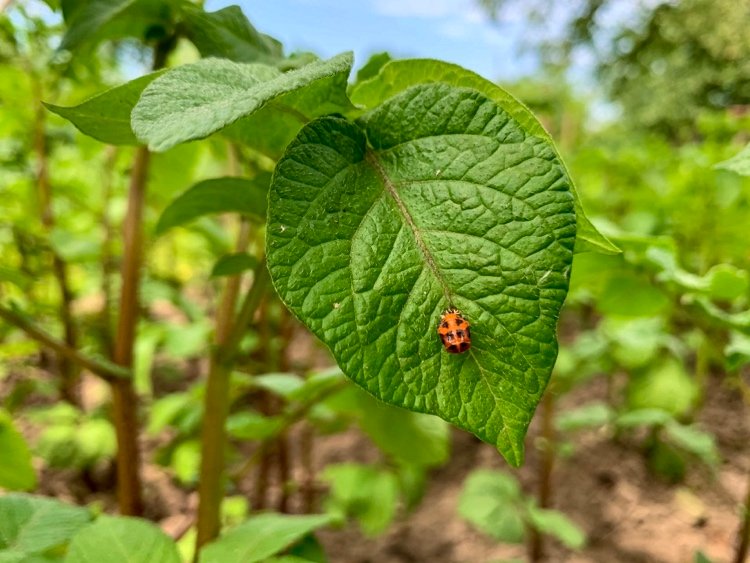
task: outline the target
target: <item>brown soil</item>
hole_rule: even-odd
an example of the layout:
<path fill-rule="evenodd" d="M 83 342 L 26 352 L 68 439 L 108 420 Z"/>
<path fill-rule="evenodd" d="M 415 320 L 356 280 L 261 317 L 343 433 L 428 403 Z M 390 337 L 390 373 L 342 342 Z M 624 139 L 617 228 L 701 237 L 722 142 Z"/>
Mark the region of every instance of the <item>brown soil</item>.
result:
<path fill-rule="evenodd" d="M 708 394 L 699 422 L 716 436 L 723 460 L 715 474 L 695 464 L 690 468 L 685 482 L 678 485 L 667 484 L 649 473 L 642 454 L 634 444 L 619 444 L 606 433 L 594 431 L 577 434 L 572 457 L 557 461 L 553 476 L 554 506 L 578 524 L 588 535 L 588 547 L 577 553 L 569 551 L 553 540 L 546 541 L 546 560 L 554 562 L 597 563 L 683 563 L 693 561 L 698 549 L 715 562 L 729 561 L 733 553 L 740 505 L 750 472 L 750 420 L 739 396 L 714 382 Z M 366 538 L 353 525 L 343 531 L 325 531 L 319 534 L 333 563 L 491 562 L 513 558 L 526 560 L 526 552 L 522 546 L 500 545 L 475 530 L 457 516 L 457 504 L 463 481 L 470 472 L 478 468 L 492 468 L 511 471 L 493 448 L 462 432 L 454 431 L 451 463 L 434 473 L 423 502 L 412 514 L 405 515 L 382 537 Z M 537 429 L 532 425 L 527 442 L 527 462 L 516 474 L 529 492 L 536 490 L 535 471 L 538 459 L 533 447 Z M 335 437 L 322 444 L 319 453 L 322 462 L 331 451 L 343 458 L 342 450 L 367 448 L 366 440 Z M 603 400 L 606 392 L 602 383 L 595 382 L 586 388 L 573 392 L 562 401 L 561 409 L 595 399 Z"/>

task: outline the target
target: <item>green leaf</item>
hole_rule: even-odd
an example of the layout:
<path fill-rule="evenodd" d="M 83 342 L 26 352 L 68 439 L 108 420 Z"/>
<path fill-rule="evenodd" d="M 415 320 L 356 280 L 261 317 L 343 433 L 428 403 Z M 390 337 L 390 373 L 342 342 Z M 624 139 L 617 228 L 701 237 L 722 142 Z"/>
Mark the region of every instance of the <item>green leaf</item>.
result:
<path fill-rule="evenodd" d="M 215 12 L 206 12 L 196 6 L 184 5 L 183 11 L 186 34 L 204 58 L 213 57 L 228 59 L 239 62 L 251 62 L 276 63 L 282 56 L 281 45 L 269 36 L 259 33 L 251 24 L 239 6 L 229 6 Z"/>
<path fill-rule="evenodd" d="M 200 466 L 201 447 L 200 442 L 197 440 L 186 440 L 178 444 L 172 453 L 170 461 L 170 466 L 178 480 L 182 483 L 187 484 L 193 484 L 197 482 Z"/>
<path fill-rule="evenodd" d="M 105 143 L 117 145 L 137 145 L 138 141 L 132 131 L 130 122 L 131 118 L 131 113 L 144 89 L 164 71 L 160 71 L 146 75 L 99 94 L 76 106 L 66 107 L 45 103 L 46 108 L 71 122 L 83 133 Z"/>
<path fill-rule="evenodd" d="M 90 419 L 82 422 L 78 428 L 76 434 L 76 441 L 81 457 L 81 462 L 83 466 L 90 466 L 100 460 L 115 457 L 117 446 L 115 431 L 112 423 L 104 419 Z"/>
<path fill-rule="evenodd" d="M 160 217 L 155 230 L 156 234 L 160 235 L 173 227 L 183 225 L 204 215 L 231 212 L 243 213 L 254 218 L 259 221 L 264 221 L 266 213 L 266 196 L 268 189 L 268 176 L 262 175 L 252 180 L 232 177 L 217 178 L 201 181 L 184 192 L 169 204 Z"/>
<path fill-rule="evenodd" d="M 357 520 L 363 532 L 368 535 L 375 536 L 385 531 L 395 517 L 398 494 L 398 480 L 392 472 L 371 466 L 353 464 L 327 465 L 321 477 L 330 484 L 330 495 L 326 501 L 326 507 L 329 512 L 339 518 L 353 517 Z"/>
<path fill-rule="evenodd" d="M 91 520 L 91 514 L 87 509 L 69 505 L 47 498 L 15 494 L 0 497 L 0 556 L 10 553 L 25 555 L 42 554 L 63 548 L 74 534 Z"/>
<path fill-rule="evenodd" d="M 83 4 L 73 13 L 66 32 L 59 49 L 72 50 L 95 37 L 105 25 L 112 21 L 139 1 L 137 0 L 90 0 Z"/>
<path fill-rule="evenodd" d="M 274 435 L 280 427 L 283 421 L 278 417 L 265 416 L 253 411 L 242 411 L 230 415 L 227 420 L 227 432 L 231 437 L 244 440 L 262 440 L 270 437 Z"/>
<path fill-rule="evenodd" d="M 574 198 L 577 227 L 575 253 L 594 251 L 609 254 L 615 254 L 621 251 L 595 228 L 585 214 L 574 183 L 549 135 L 543 126 L 528 108 L 504 89 L 476 74 L 457 65 L 431 59 L 393 60 L 384 65 L 377 76 L 358 84 L 352 89 L 351 98 L 354 103 L 363 105 L 368 108 L 372 108 L 401 91 L 416 84 L 435 82 L 440 82 L 462 87 L 474 88 L 493 100 L 514 119 L 529 134 L 548 141 L 557 154 Z"/>
<path fill-rule="evenodd" d="M 715 299 L 729 301 L 739 298 L 747 294 L 750 282 L 747 270 L 737 268 L 730 264 L 717 264 L 709 269 L 706 275 L 709 296 Z"/>
<path fill-rule="evenodd" d="M 257 387 L 263 389 L 286 399 L 297 395 L 299 390 L 303 388 L 305 384 L 305 380 L 296 374 L 288 373 L 271 373 L 257 376 L 253 378 L 253 384 Z"/>
<path fill-rule="evenodd" d="M 532 506 L 529 507 L 528 516 L 531 523 L 538 531 L 556 538 L 568 548 L 578 550 L 584 548 L 586 541 L 586 537 L 582 530 L 573 522 L 562 513 L 556 510 L 542 509 Z"/>
<path fill-rule="evenodd" d="M 583 429 L 594 428 L 603 426 L 607 424 L 612 420 L 613 412 L 609 406 L 603 403 L 597 402 L 593 402 L 584 406 L 568 411 L 563 412 L 556 416 L 555 422 L 557 429 L 563 432 L 571 432 Z"/>
<path fill-rule="evenodd" d="M 36 475 L 31 462 L 31 454 L 23 437 L 15 428 L 10 414 L 0 408 L 0 450 L 3 460 L 0 464 L 0 487 L 9 490 L 29 490 L 36 487 Z"/>
<path fill-rule="evenodd" d="M 733 157 L 716 165 L 716 168 L 721 168 L 732 171 L 743 176 L 750 176 L 750 144 L 748 144 L 742 151 Z"/>
<path fill-rule="evenodd" d="M 670 421 L 665 427 L 666 437 L 672 444 L 696 456 L 709 466 L 716 467 L 720 463 L 721 459 L 714 437 L 694 426 L 683 425 L 675 421 Z"/>
<path fill-rule="evenodd" d="M 356 75 L 356 82 L 359 83 L 375 76 L 379 73 L 383 66 L 392 60 L 391 55 L 387 52 L 381 52 L 371 56 L 365 64 L 358 71 Z"/>
<path fill-rule="evenodd" d="M 441 465 L 447 461 L 450 448 L 449 428 L 443 421 L 436 417 L 411 412 L 385 405 L 371 396 L 352 386 L 347 392 L 355 394 L 354 402 L 357 420 L 361 429 L 377 445 L 379 449 L 399 462 L 420 467 L 428 467 Z M 393 428 L 398 428 L 398 432 L 394 432 Z"/>
<path fill-rule="evenodd" d="M 633 274 L 625 273 L 613 277 L 608 280 L 597 303 L 597 307 L 603 314 L 625 317 L 639 317 L 656 316 L 665 311 L 671 305 L 668 296 L 648 280 Z"/>
<path fill-rule="evenodd" d="M 642 408 L 629 411 L 619 416 L 615 421 L 616 426 L 620 428 L 649 427 L 658 426 L 662 426 L 673 420 L 673 416 L 665 410 L 658 408 Z"/>
<path fill-rule="evenodd" d="M 687 414 L 692 408 L 699 394 L 698 386 L 686 371 L 683 365 L 680 361 L 671 358 L 667 358 L 643 373 L 632 375 L 627 390 L 628 405 L 632 409 L 661 409 L 675 416 L 681 416 Z"/>
<path fill-rule="evenodd" d="M 257 128 L 260 136 L 273 135 L 272 123 L 263 120 L 263 115 L 258 120 L 246 119 L 266 105 L 271 104 L 270 113 L 285 113 L 286 117 L 297 121 L 297 128 L 287 133 L 290 139 L 303 123 L 315 116 L 352 108 L 345 93 L 346 81 L 352 65 L 352 54 L 346 53 L 325 61 L 317 61 L 287 73 L 282 73 L 276 68 L 258 63 L 243 64 L 221 59 L 206 59 L 170 70 L 149 85 L 144 91 L 132 114 L 132 127 L 138 138 L 149 145 L 152 150 L 163 151 L 185 141 L 204 138 L 244 118 L 243 122 L 235 125 L 235 136 L 240 136 L 244 130 Z"/>
<path fill-rule="evenodd" d="M 471 473 L 465 482 L 459 499 L 458 510 L 460 516 L 478 529 L 499 541 L 510 543 L 522 543 L 524 539 L 524 510 L 522 504 L 522 496 L 520 487 L 515 478 L 502 472 L 490 470 L 478 470 Z"/>
<path fill-rule="evenodd" d="M 219 258 L 212 268 L 211 277 L 231 276 L 239 274 L 246 271 L 254 269 L 257 265 L 258 261 L 256 257 L 244 252 L 227 254 Z"/>
<path fill-rule="evenodd" d="M 297 516 L 268 513 L 255 516 L 225 534 L 217 540 L 204 547 L 200 554 L 199 563 L 251 563 L 263 560 L 280 552 L 316 529 L 325 526 L 332 520 L 329 515 L 313 515 Z"/>
<path fill-rule="evenodd" d="M 497 104 L 473 90 L 432 83 L 408 89 L 355 123 L 336 117 L 324 117 L 306 126 L 277 165 L 269 198 L 267 249 L 269 270 L 281 299 L 331 350 L 343 372 L 363 388 L 389 404 L 437 415 L 495 445 L 511 464 L 519 465 L 523 459 L 523 437 L 555 363 L 557 318 L 566 292 L 575 236 L 574 202 L 556 154 L 547 141 L 527 135 Z M 464 354 L 448 355 L 435 332 L 442 312 L 451 305 L 460 308 L 472 326 L 473 348 Z"/>
<path fill-rule="evenodd" d="M 75 536 L 70 545 L 65 563 L 82 563 L 106 561 L 108 563 L 181 563 L 175 542 L 155 525 L 145 520 L 127 517 L 100 516 L 95 522 L 80 530 Z"/>

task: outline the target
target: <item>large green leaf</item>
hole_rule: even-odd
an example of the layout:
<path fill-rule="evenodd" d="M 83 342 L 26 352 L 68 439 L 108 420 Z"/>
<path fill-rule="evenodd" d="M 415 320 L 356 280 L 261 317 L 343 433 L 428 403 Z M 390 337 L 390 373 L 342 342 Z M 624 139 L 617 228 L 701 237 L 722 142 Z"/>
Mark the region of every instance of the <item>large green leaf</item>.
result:
<path fill-rule="evenodd" d="M 254 516 L 205 547 L 200 554 L 200 563 L 251 563 L 264 560 L 298 541 L 316 529 L 328 524 L 332 518 L 327 515 L 311 515 L 297 516 L 268 513 Z"/>
<path fill-rule="evenodd" d="M 31 454 L 22 435 L 14 427 L 11 416 L 4 410 L 0 408 L 0 450 L 3 460 L 0 464 L 0 487 L 10 490 L 26 490 L 33 489 L 36 485 L 36 476 L 31 461 Z"/>
<path fill-rule="evenodd" d="M 70 121 L 82 132 L 102 142 L 117 145 L 136 145 L 138 141 L 132 131 L 130 123 L 131 113 L 144 88 L 160 75 L 161 71 L 143 76 L 99 94 L 76 106 L 66 107 L 49 104 L 45 104 L 46 108 Z"/>
<path fill-rule="evenodd" d="M 282 57 L 281 45 L 277 41 L 266 35 L 258 32 L 249 21 L 239 6 L 229 6 L 215 12 L 206 12 L 199 8 L 191 5 L 185 5 L 183 9 L 184 23 L 188 38 L 194 43 L 203 57 L 219 57 L 241 62 L 256 62 L 273 63 Z"/>
<path fill-rule="evenodd" d="M 181 194 L 169 204 L 160 217 L 156 227 L 156 234 L 162 234 L 172 227 L 183 225 L 200 217 L 209 214 L 233 212 L 246 214 L 259 220 L 265 219 L 266 211 L 269 176 L 264 174 L 253 179 L 230 177 L 225 177 L 206 180 L 199 182 Z"/>
<path fill-rule="evenodd" d="M 351 92 L 351 98 L 354 103 L 363 105 L 368 108 L 372 108 L 401 91 L 416 84 L 435 82 L 441 82 L 461 87 L 469 87 L 478 90 L 493 100 L 504 110 L 519 123 L 526 133 L 547 140 L 555 151 L 557 151 L 550 136 L 539 121 L 527 107 L 501 87 L 472 72 L 457 65 L 430 59 L 395 60 L 385 64 L 377 75 L 356 85 Z M 567 181 L 574 196 L 577 225 L 576 252 L 586 252 L 593 251 L 611 254 L 621 252 L 618 248 L 596 229 L 585 214 L 584 210 L 573 181 L 561 160 L 560 161 Z"/>
<path fill-rule="evenodd" d="M 267 243 L 268 264 L 276 289 L 289 308 L 330 348 L 344 373 L 369 392 L 390 404 L 437 415 L 495 445 L 511 464 L 522 462 L 524 434 L 547 382 L 557 353 L 556 328 L 559 311 L 566 294 L 575 238 L 574 202 L 562 166 L 549 142 L 529 134 L 502 109 L 478 91 L 430 83 L 408 89 L 354 123 L 338 117 L 325 117 L 306 125 L 278 164 L 270 192 Z M 447 355 L 436 333 L 441 312 L 451 306 L 460 308 L 472 326 L 473 348 L 464 354 Z"/>
<path fill-rule="evenodd" d="M 284 139 L 288 142 L 305 122 L 316 116 L 352 108 L 346 94 L 346 81 L 352 66 L 352 54 L 344 53 L 326 61 L 316 61 L 299 69 L 283 73 L 274 67 L 258 63 L 245 64 L 219 59 L 206 59 L 170 70 L 149 85 L 144 91 L 132 114 L 132 125 L 137 137 L 153 150 L 162 151 L 182 142 L 203 138 L 236 123 L 232 130 L 233 136 L 264 141 L 260 148 L 269 151 L 282 149 L 284 145 L 269 146 L 271 140 L 279 141 L 274 129 L 280 125 L 259 116 L 255 120 L 247 118 L 269 104 L 272 106 L 263 115 L 283 114 L 297 124 L 294 128 L 283 127 Z"/>
<path fill-rule="evenodd" d="M 24 556 L 39 555 L 58 551 L 65 546 L 73 535 L 90 521 L 91 515 L 89 511 L 83 508 L 69 505 L 50 499 L 25 495 L 12 494 L 0 498 L 0 558 L 7 556 L 20 555 L 23 562 Z"/>
<path fill-rule="evenodd" d="M 101 516 L 93 523 L 78 532 L 71 542 L 65 562 L 70 563 L 97 563 L 106 561 L 108 563 L 180 563 L 180 558 L 175 543 L 153 523 L 136 518 Z"/>

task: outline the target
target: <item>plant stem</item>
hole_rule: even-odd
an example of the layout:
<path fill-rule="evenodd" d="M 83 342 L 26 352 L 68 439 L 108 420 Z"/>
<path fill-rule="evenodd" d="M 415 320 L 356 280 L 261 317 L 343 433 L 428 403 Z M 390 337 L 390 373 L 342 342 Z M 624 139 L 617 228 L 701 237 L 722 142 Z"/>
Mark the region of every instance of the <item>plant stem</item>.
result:
<path fill-rule="evenodd" d="M 133 354 L 139 310 L 138 295 L 142 254 L 142 218 L 150 155 L 147 147 L 139 147 L 136 152 L 131 173 L 127 210 L 124 226 L 124 249 L 121 273 L 122 281 L 119 313 L 114 349 L 114 361 L 121 366 L 132 368 Z M 132 380 L 112 383 L 113 419 L 118 443 L 117 464 L 118 504 L 122 515 L 141 515 L 143 508 L 140 472 L 140 453 L 138 443 L 137 397 Z"/>
<path fill-rule="evenodd" d="M 198 490 L 199 500 L 195 556 L 196 560 L 202 546 L 217 537 L 220 530 L 220 512 L 223 496 L 224 464 L 224 451 L 226 447 L 226 424 L 229 402 L 229 380 L 239 344 L 266 290 L 269 280 L 265 259 L 255 268 L 252 285 L 246 294 L 239 312 L 233 320 L 240 275 L 234 276 L 227 281 L 217 313 L 215 345 L 211 358 L 204 400 L 204 415 L 201 437 L 201 457 L 200 478 Z"/>
<path fill-rule="evenodd" d="M 541 434 L 543 438 L 543 446 L 540 452 L 538 472 L 537 499 L 539 507 L 545 509 L 551 507 L 552 487 L 552 473 L 554 462 L 556 437 L 554 427 L 555 399 L 550 385 L 542 398 L 541 419 Z M 541 561 L 544 557 L 544 537 L 539 531 L 531 526 L 529 541 L 529 561 L 534 562 Z"/>
<path fill-rule="evenodd" d="M 72 362 L 107 380 L 126 379 L 131 377 L 130 372 L 117 365 L 102 359 L 91 358 L 72 348 L 68 347 L 65 342 L 54 337 L 35 325 L 19 313 L 5 307 L 0 306 L 0 318 L 24 331 L 28 336 Z"/>
<path fill-rule="evenodd" d="M 49 236 L 56 225 L 52 203 L 52 190 L 49 174 L 46 134 L 46 111 L 41 102 L 43 96 L 40 80 L 34 77 L 34 85 L 36 110 L 34 124 L 34 150 L 37 161 L 36 182 L 40 208 L 41 221 L 46 232 Z M 52 252 L 53 272 L 60 294 L 59 313 L 63 326 L 64 342 L 69 349 L 76 349 L 78 340 L 76 327 L 73 320 L 72 309 L 73 294 L 68 283 L 67 264 L 53 248 Z M 58 360 L 60 375 L 60 389 L 63 399 L 76 406 L 80 405 L 79 373 L 78 366 L 63 354 L 58 353 Z"/>
<path fill-rule="evenodd" d="M 140 272 L 142 260 L 142 220 L 150 159 L 150 152 L 144 145 L 136 148 L 130 179 L 127 210 L 123 228 L 124 248 L 121 269 L 122 284 L 121 288 L 119 314 L 113 353 L 114 362 L 128 369 L 132 367 L 139 308 L 139 298 Z M 140 472 L 140 454 L 138 442 L 139 429 L 137 412 L 138 400 L 132 379 L 114 381 L 111 388 L 113 421 L 118 445 L 116 463 L 118 504 L 121 514 L 140 516 L 143 511 L 142 486 Z M 176 37 L 169 37 L 155 45 L 152 69 L 157 70 L 166 64 L 166 60 L 176 41 Z"/>

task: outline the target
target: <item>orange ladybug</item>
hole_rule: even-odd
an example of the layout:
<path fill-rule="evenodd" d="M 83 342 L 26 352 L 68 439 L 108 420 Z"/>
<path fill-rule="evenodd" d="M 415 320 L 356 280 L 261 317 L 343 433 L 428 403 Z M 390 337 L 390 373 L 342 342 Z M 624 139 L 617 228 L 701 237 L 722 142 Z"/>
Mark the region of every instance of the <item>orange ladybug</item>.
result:
<path fill-rule="evenodd" d="M 466 352 L 471 346 L 470 324 L 457 309 L 452 308 L 447 310 L 442 314 L 437 331 L 447 352 L 454 354 Z"/>

